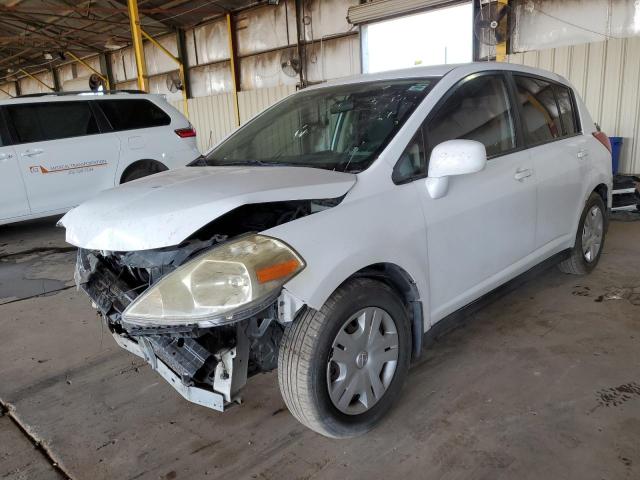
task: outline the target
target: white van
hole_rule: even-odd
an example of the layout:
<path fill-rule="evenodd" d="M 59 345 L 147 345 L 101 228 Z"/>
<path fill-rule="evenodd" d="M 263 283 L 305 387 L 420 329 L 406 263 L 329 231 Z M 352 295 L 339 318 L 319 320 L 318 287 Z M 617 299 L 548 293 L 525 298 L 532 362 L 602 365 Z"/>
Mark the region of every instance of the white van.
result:
<path fill-rule="evenodd" d="M 196 144 L 195 131 L 187 119 L 161 96 L 132 92 L 119 92 L 112 94 L 48 94 L 28 96 L 0 101 L 0 225 L 13 222 L 63 213 L 101 191 L 119 184 L 154 173 L 186 165 L 200 155 Z"/>

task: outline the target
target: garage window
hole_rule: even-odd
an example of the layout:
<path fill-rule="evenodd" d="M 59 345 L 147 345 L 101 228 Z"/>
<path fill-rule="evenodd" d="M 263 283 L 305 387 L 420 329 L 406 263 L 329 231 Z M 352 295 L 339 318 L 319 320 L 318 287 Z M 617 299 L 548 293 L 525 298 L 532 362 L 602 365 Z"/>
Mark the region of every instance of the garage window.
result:
<path fill-rule="evenodd" d="M 99 133 L 97 123 L 87 102 L 50 102 L 50 103 L 15 105 L 6 107 L 13 126 L 18 143 L 26 143 L 53 140 L 72 137 L 77 137 Z"/>
<path fill-rule="evenodd" d="M 114 130 L 118 131 L 162 126 L 169 125 L 171 121 L 170 117 L 162 110 L 151 102 L 144 99 L 127 99 L 123 100 L 113 100 L 97 101 Z"/>
<path fill-rule="evenodd" d="M 368 73 L 419 66 L 471 62 L 473 54 L 473 11 L 472 2 L 448 7 L 428 10 L 428 11 L 363 25 L 361 42 L 363 65 L 363 73 Z"/>

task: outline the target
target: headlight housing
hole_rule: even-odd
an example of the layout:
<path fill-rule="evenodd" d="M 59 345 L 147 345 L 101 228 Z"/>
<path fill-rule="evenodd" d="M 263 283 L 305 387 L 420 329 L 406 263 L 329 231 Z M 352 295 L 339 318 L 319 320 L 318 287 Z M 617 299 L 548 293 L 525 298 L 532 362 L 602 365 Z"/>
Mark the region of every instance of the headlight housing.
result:
<path fill-rule="evenodd" d="M 148 326 L 179 326 L 194 325 L 206 327 L 230 323 L 246 318 L 268 306 L 279 294 L 282 286 L 304 268 L 305 264 L 299 255 L 282 241 L 262 235 L 247 235 L 214 248 L 182 265 L 161 279 L 133 302 L 123 313 L 123 321 L 127 324 L 143 327 Z"/>

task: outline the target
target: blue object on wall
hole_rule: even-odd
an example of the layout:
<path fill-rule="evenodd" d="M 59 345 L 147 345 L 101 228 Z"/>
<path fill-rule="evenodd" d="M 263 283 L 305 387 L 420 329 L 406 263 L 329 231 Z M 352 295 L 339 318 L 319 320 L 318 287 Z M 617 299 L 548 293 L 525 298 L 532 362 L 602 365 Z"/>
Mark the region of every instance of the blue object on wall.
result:
<path fill-rule="evenodd" d="M 623 142 L 623 137 L 609 137 L 612 149 L 612 172 L 614 175 L 618 173 L 619 167 L 619 162 L 620 154 Z"/>

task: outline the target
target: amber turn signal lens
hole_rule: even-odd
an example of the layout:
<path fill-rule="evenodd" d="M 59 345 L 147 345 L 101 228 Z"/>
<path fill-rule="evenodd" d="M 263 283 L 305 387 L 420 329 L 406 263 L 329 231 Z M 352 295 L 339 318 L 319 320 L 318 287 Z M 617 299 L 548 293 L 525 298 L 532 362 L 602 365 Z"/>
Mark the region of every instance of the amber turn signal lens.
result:
<path fill-rule="evenodd" d="M 288 261 L 259 269 L 255 272 L 259 283 L 267 283 L 267 282 L 283 278 L 288 276 L 295 272 L 301 265 L 299 261 L 295 259 L 290 259 Z"/>

